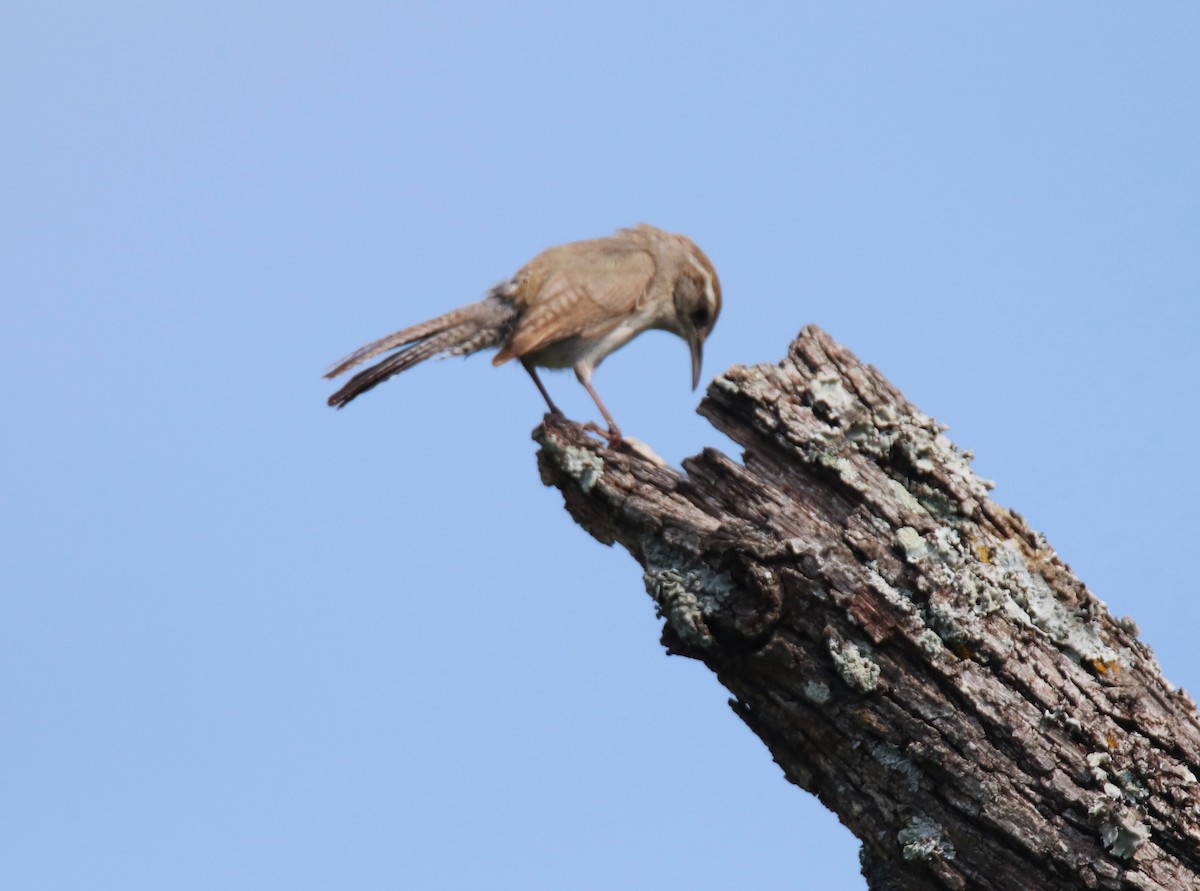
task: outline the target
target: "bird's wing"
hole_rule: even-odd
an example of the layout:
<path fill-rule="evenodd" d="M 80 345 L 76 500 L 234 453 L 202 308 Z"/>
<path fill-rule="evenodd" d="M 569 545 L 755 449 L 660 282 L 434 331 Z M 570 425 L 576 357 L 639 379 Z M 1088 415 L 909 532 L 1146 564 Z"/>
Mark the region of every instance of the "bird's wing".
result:
<path fill-rule="evenodd" d="M 642 244 L 613 237 L 565 246 L 572 249 L 571 255 L 558 255 L 564 248 L 553 248 L 538 257 L 518 273 L 517 322 L 511 334 L 493 361 L 498 365 L 512 358 L 529 355 L 553 343 L 573 337 L 598 337 L 613 329 L 637 309 L 647 295 L 655 273 L 655 262 Z"/>

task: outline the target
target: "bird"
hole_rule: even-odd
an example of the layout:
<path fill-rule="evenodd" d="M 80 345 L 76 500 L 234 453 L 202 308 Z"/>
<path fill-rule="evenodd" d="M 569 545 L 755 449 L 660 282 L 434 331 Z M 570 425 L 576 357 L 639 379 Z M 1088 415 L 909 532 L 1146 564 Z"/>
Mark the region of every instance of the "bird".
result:
<path fill-rule="evenodd" d="M 590 382 L 595 368 L 610 354 L 644 331 L 656 329 L 674 333 L 687 342 L 690 349 L 693 391 L 700 381 L 703 346 L 715 324 L 721 308 L 721 289 L 714 265 L 690 238 L 641 223 L 608 236 L 549 247 L 524 265 L 509 279 L 494 286 L 483 299 L 366 344 L 331 366 L 324 377 L 332 379 L 386 352 L 390 355 L 354 375 L 328 399 L 328 404 L 339 409 L 391 377 L 435 356 L 465 356 L 489 348 L 499 348 L 491 363 L 498 366 L 516 358 L 526 369 L 554 416 L 562 416 L 539 377 L 536 368 L 572 369 L 605 419 L 607 430 L 589 422 L 584 428 L 605 437 L 611 447 L 620 444 L 623 435 Z"/>

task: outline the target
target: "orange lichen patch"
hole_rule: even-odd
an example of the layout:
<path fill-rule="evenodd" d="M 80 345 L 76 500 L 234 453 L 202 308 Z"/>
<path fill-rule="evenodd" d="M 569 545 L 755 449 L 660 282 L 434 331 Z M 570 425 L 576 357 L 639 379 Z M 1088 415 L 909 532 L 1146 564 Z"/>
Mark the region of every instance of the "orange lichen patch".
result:
<path fill-rule="evenodd" d="M 1106 741 L 1110 749 L 1116 749 L 1118 746 L 1118 741 L 1111 733 L 1106 736 Z"/>
<path fill-rule="evenodd" d="M 1088 663 L 1097 675 L 1114 674 L 1120 670 L 1120 665 L 1115 661 L 1110 661 L 1098 660 L 1092 659 Z"/>
<path fill-rule="evenodd" d="M 992 554 L 991 550 L 987 545 L 981 544 L 976 544 L 974 547 L 979 560 L 985 563 L 991 563 L 991 558 Z"/>
<path fill-rule="evenodd" d="M 866 709 L 858 709 L 853 713 L 859 724 L 863 727 L 868 729 L 882 737 L 891 732 L 892 728 L 874 710 Z"/>

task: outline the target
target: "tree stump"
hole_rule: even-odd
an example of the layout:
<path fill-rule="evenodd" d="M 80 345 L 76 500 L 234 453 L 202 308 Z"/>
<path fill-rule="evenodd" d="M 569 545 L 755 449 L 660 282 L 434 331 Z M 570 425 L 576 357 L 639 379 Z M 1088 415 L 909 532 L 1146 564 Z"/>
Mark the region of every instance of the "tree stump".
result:
<path fill-rule="evenodd" d="M 731 368 L 711 384 L 699 412 L 744 448 L 741 464 L 713 448 L 683 462 L 682 473 L 630 447 L 608 449 L 572 422 L 550 417 L 534 432 L 543 482 L 561 490 L 571 516 L 600 542 L 622 544 L 643 567 L 645 587 L 665 621 L 661 640 L 669 652 L 703 661 L 732 694 L 731 707 L 765 743 L 789 780 L 816 795 L 862 842 L 863 873 L 871 889 L 1196 889 L 1200 887 L 1200 725 L 1193 700 L 1167 682 L 1132 621 L 1112 618 L 1041 536 L 988 496 L 989 488 L 934 421 L 911 405 L 881 374 L 811 326 L 801 332 L 780 364 Z"/>

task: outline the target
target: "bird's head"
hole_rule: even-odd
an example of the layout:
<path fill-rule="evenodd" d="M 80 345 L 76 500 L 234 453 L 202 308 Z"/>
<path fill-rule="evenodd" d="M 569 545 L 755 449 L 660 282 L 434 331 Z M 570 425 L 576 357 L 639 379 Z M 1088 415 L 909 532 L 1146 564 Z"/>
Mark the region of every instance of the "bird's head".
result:
<path fill-rule="evenodd" d="M 691 352 L 693 389 L 698 386 L 701 369 L 703 344 L 716 323 L 721 307 L 721 290 L 716 271 L 708 257 L 689 240 L 683 239 L 687 244 L 674 288 L 673 299 L 675 314 L 676 332 L 687 341 Z"/>

